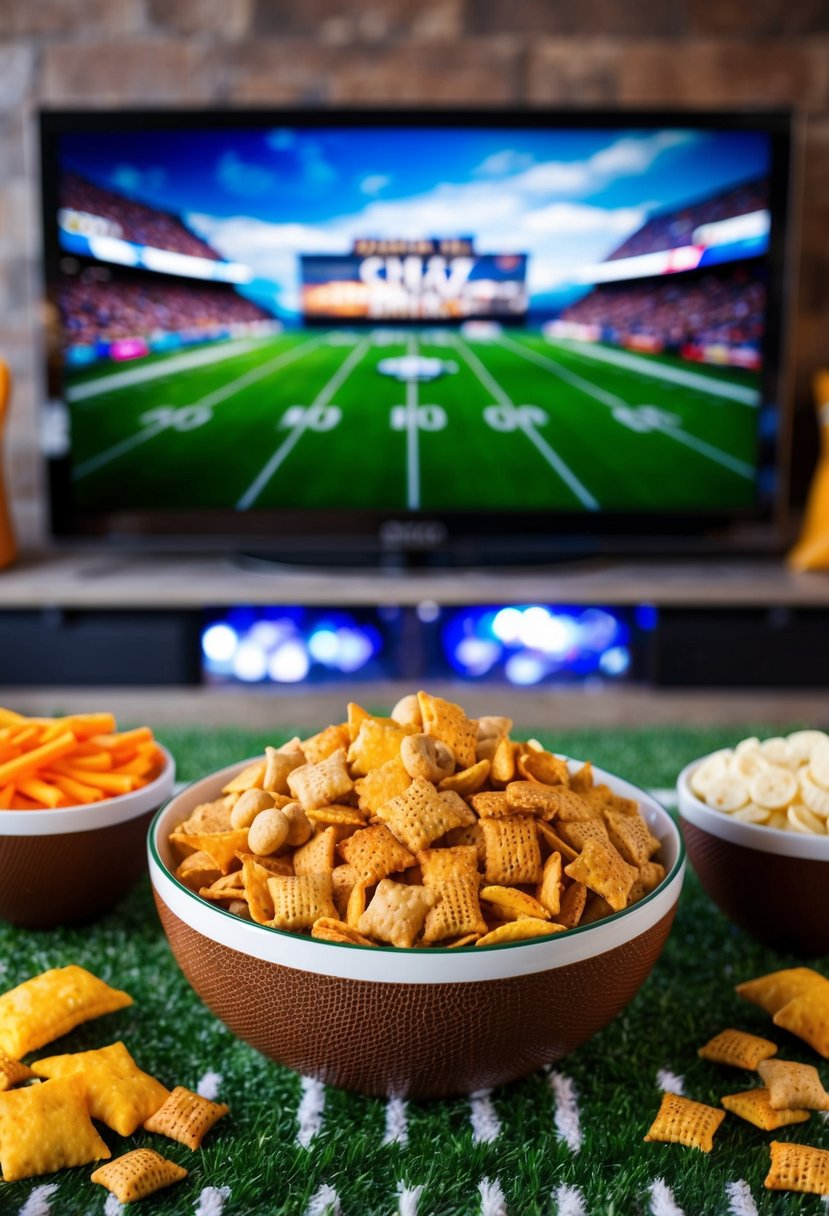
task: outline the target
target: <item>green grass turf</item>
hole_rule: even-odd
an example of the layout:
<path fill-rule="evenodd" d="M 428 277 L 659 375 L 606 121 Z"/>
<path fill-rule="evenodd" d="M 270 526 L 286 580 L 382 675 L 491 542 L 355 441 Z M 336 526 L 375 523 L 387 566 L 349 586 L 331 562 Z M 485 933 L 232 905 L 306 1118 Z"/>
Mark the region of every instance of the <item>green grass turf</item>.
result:
<path fill-rule="evenodd" d="M 728 1216 L 727 1183 L 746 1180 L 759 1216 L 826 1216 L 820 1198 L 763 1190 L 771 1137 L 829 1148 L 829 1123 L 816 1115 L 808 1122 L 768 1135 L 728 1115 L 709 1156 L 679 1146 L 642 1143 L 660 1102 L 656 1071 L 665 1068 L 684 1077 L 687 1096 L 717 1105 L 720 1095 L 753 1085 L 751 1076 L 698 1060 L 695 1048 L 728 1024 L 776 1038 L 785 1057 L 816 1063 L 816 1057 L 800 1041 L 774 1029 L 764 1012 L 736 999 L 735 982 L 796 962 L 759 946 L 723 919 L 689 872 L 675 925 L 663 955 L 635 1000 L 603 1031 L 557 1066 L 577 1087 L 583 1143 L 576 1155 L 556 1135 L 553 1094 L 543 1071 L 495 1091 L 491 1097 L 503 1130 L 492 1143 L 473 1143 L 467 1100 L 408 1104 L 408 1145 L 383 1145 L 386 1103 L 328 1088 L 322 1130 L 307 1149 L 296 1144 L 300 1079 L 233 1038 L 192 993 L 168 951 L 145 880 L 116 910 L 89 928 L 34 933 L 0 926 L 0 989 L 10 987 L 47 967 L 78 963 L 134 995 L 134 1006 L 78 1028 L 39 1054 L 91 1049 L 122 1037 L 142 1067 L 167 1083 L 195 1086 L 209 1069 L 221 1074 L 220 1096 L 232 1107 L 198 1152 L 142 1132 L 125 1141 L 103 1128 L 114 1155 L 140 1145 L 152 1146 L 191 1170 L 187 1181 L 142 1203 L 140 1210 L 164 1216 L 194 1216 L 203 1187 L 231 1187 L 224 1216 L 303 1216 L 321 1186 L 334 1187 L 343 1216 L 390 1216 L 398 1210 L 396 1185 L 423 1186 L 419 1216 L 479 1216 L 481 1180 L 497 1180 L 504 1192 L 507 1216 L 557 1216 L 556 1189 L 563 1185 L 580 1188 L 589 1216 L 648 1216 L 650 1184 L 664 1178 L 686 1216 Z M 671 786 L 685 761 L 752 731 L 751 725 L 727 730 L 678 729 L 562 732 L 540 738 L 562 752 L 584 756 L 649 788 Z M 257 751 L 275 736 L 234 731 L 206 732 L 195 728 L 158 731 L 178 759 L 179 777 L 186 781 Z M 89 1182 L 90 1166 L 0 1187 L 0 1214 L 17 1216 L 36 1186 L 55 1182 L 51 1216 L 104 1216 L 106 1193 Z M 829 975 L 825 958 L 811 964 Z"/>
<path fill-rule="evenodd" d="M 381 344 L 360 331 L 351 345 L 331 344 L 327 335 L 281 334 L 212 364 L 106 391 L 71 403 L 71 420 L 78 506 L 110 510 L 232 507 L 245 498 L 272 457 L 280 462 L 246 505 L 263 508 L 332 506 L 401 510 L 410 504 L 426 510 L 480 509 L 483 485 L 489 509 L 583 510 L 591 499 L 608 510 L 683 510 L 715 503 L 724 509 L 751 505 L 754 481 L 728 465 L 729 457 L 752 466 L 756 439 L 755 409 L 647 375 L 648 356 L 638 357 L 642 372 L 595 361 L 588 348 L 548 342 L 537 334 L 510 331 L 503 342 L 478 342 L 428 330 L 395 332 Z M 379 361 L 414 351 L 454 361 L 457 371 L 412 388 L 376 371 Z M 485 412 L 492 405 L 541 407 L 547 419 L 501 431 L 486 421 Z M 445 425 L 436 431 L 414 423 L 399 431 L 391 426 L 392 409 L 407 402 L 411 412 L 435 404 L 445 412 Z M 313 406 L 335 404 L 342 416 L 331 430 L 285 423 L 292 406 Z M 725 462 L 674 437 L 663 425 L 641 433 L 635 425 L 642 406 L 663 410 L 680 434 L 725 454 Z M 729 369 L 691 370 L 712 382 L 735 380 Z M 584 489 L 581 494 L 542 449 L 551 448 Z M 173 364 L 176 357 L 166 354 L 144 359 L 135 369 Z M 157 409 L 180 411 L 159 430 Z M 97 369 L 73 379 L 75 385 L 102 377 Z M 257 371 L 274 362 L 266 376 Z"/>

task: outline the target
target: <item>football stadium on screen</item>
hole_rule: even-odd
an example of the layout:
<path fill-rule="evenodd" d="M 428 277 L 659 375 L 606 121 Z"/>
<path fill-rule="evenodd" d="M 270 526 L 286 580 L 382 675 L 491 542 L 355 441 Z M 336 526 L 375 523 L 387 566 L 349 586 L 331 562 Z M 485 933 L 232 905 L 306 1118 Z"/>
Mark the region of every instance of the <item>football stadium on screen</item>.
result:
<path fill-rule="evenodd" d="M 347 508 L 377 510 L 618 512 L 739 510 L 755 504 L 770 225 L 768 137 L 759 131 L 318 127 L 87 132 L 60 137 L 57 303 L 63 336 L 64 384 L 73 495 L 82 510 Z"/>

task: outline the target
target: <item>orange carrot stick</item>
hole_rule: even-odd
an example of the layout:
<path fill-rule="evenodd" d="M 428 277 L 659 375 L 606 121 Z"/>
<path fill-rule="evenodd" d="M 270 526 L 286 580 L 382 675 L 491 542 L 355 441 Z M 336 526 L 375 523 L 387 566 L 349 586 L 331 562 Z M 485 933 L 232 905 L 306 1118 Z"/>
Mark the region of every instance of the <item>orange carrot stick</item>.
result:
<path fill-rule="evenodd" d="M 0 809 L 9 809 L 11 805 L 15 792 L 15 787 L 13 783 L 10 783 L 0 790 Z"/>
<path fill-rule="evenodd" d="M 62 774 L 46 770 L 43 775 L 73 802 L 87 804 L 102 800 L 106 796 L 103 792 L 84 783 L 75 780 Z"/>
<path fill-rule="evenodd" d="M 150 727 L 140 727 L 132 730 L 114 733 L 100 733 L 89 737 L 89 742 L 99 747 L 115 751 L 126 750 L 136 746 L 141 743 L 152 741 L 153 735 Z"/>
<path fill-rule="evenodd" d="M 93 752 L 86 754 L 72 754 L 71 761 L 73 767 L 80 768 L 85 770 L 100 771 L 110 770 L 113 766 L 113 758 L 111 754 L 102 751 L 100 752 Z"/>
<path fill-rule="evenodd" d="M 36 802 L 40 803 L 45 807 L 52 809 L 66 803 L 67 799 L 63 792 L 55 786 L 39 778 L 30 778 L 19 781 L 18 788 L 22 794 Z"/>
<path fill-rule="evenodd" d="M 57 772 L 61 774 L 103 791 L 112 796 L 128 793 L 135 788 L 136 778 L 129 775 L 122 775 L 114 773 L 92 772 L 88 770 L 74 768 L 71 764 L 65 761 L 58 761 L 53 766 Z"/>
<path fill-rule="evenodd" d="M 72 751 L 76 743 L 76 736 L 68 731 L 57 738 L 17 757 L 0 764 L 0 786 L 32 774 L 46 764 L 57 760 Z"/>
<path fill-rule="evenodd" d="M 10 810 L 36 810 L 43 809 L 39 804 L 16 792 L 12 798 Z"/>

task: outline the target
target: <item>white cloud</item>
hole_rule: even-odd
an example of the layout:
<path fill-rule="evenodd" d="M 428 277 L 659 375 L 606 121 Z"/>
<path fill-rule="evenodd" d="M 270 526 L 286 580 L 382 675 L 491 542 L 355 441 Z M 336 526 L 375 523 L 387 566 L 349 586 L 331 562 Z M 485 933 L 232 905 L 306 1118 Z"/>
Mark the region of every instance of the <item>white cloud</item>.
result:
<path fill-rule="evenodd" d="M 602 231 L 611 232 L 615 234 L 632 231 L 643 223 L 644 213 L 641 208 L 629 208 L 607 209 L 586 204 L 566 202 L 558 202 L 524 215 L 523 226 L 535 233 L 575 234 Z"/>
<path fill-rule="evenodd" d="M 374 196 L 380 193 L 391 181 L 391 177 L 383 174 L 372 174 L 363 178 L 360 184 L 360 190 L 365 194 Z"/>
<path fill-rule="evenodd" d="M 533 156 L 528 153 L 520 153 L 513 149 L 504 149 L 489 156 L 474 170 L 475 174 L 481 176 L 500 176 L 516 173 L 529 168 L 533 162 Z"/>

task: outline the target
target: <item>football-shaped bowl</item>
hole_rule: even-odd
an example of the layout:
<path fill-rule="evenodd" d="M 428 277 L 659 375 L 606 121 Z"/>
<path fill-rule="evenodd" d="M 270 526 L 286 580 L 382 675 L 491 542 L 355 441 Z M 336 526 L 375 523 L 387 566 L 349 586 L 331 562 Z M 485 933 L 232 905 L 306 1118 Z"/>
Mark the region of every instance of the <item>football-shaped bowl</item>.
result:
<path fill-rule="evenodd" d="M 638 801 L 652 833 L 661 841 L 661 859 L 668 873 L 662 883 L 640 902 L 601 921 L 545 938 L 482 948 L 373 948 L 329 943 L 256 925 L 204 901 L 177 880 L 169 833 L 201 803 L 217 797 L 225 784 L 250 761 L 241 762 L 195 783 L 178 794 L 156 816 L 149 837 L 150 873 L 159 914 L 173 952 L 192 988 L 232 1031 L 274 1060 L 329 1084 L 371 1095 L 425 1098 L 465 1093 L 506 1083 L 559 1059 L 604 1027 L 634 996 L 658 958 L 671 928 L 686 866 L 680 833 L 668 813 L 643 791 L 611 775 L 596 770 L 596 780 L 606 782 L 618 795 Z"/>
<path fill-rule="evenodd" d="M 829 951 L 829 836 L 808 834 L 737 821 L 734 817 L 704 804 L 690 789 L 690 777 L 705 757 L 683 768 L 678 780 L 678 803 L 689 859 L 709 897 L 731 921 L 756 939 L 776 949 L 814 958 Z"/>
<path fill-rule="evenodd" d="M 88 921 L 104 913 L 126 894 L 146 870 L 145 836 L 154 813 L 172 794 L 175 777 L 175 763 L 169 752 L 163 748 L 164 765 L 154 779 L 137 790 L 87 805 L 38 810 L 0 810 L 0 919 L 28 929 L 46 929 Z"/>

